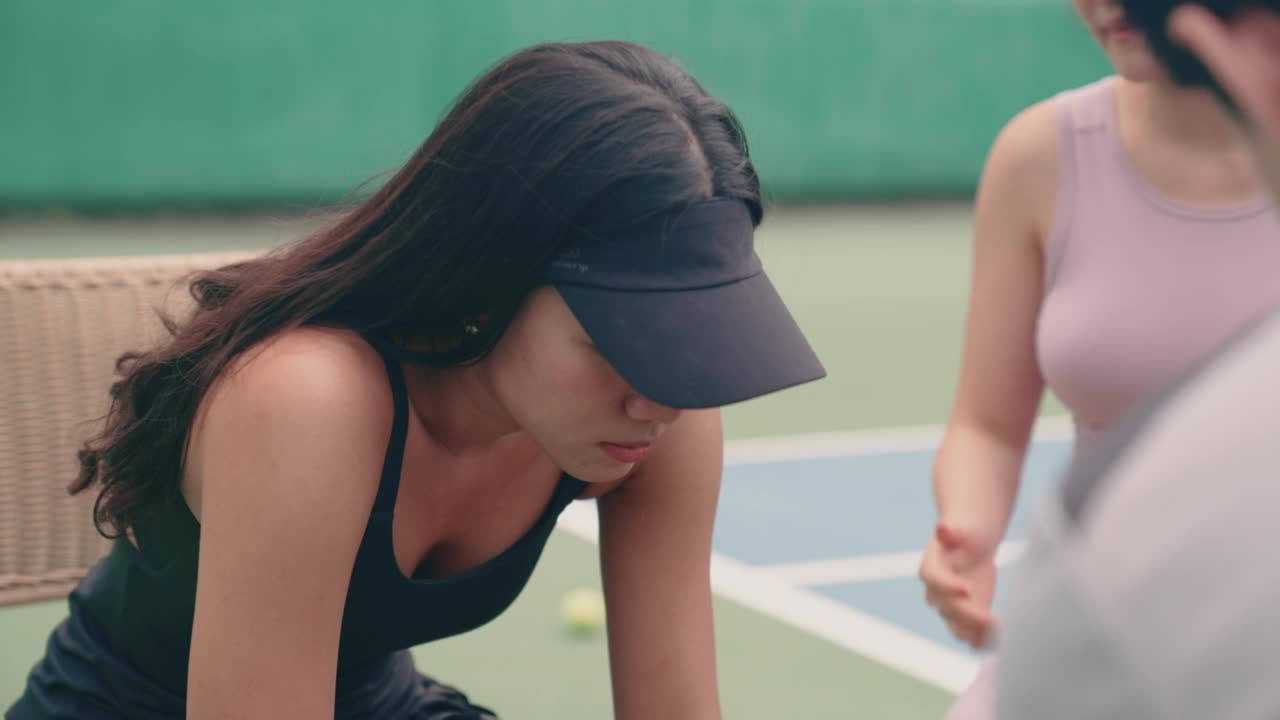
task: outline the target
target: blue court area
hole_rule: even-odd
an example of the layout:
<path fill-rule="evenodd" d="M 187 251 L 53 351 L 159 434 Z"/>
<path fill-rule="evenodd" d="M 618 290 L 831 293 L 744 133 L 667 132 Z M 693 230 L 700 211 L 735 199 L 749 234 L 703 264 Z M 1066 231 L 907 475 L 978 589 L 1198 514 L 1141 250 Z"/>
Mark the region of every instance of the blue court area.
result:
<path fill-rule="evenodd" d="M 901 442 L 880 450 L 865 441 L 843 450 L 837 444 L 814 451 L 803 446 L 767 453 L 765 457 L 728 457 L 714 542 L 716 553 L 803 593 L 812 593 L 889 624 L 936 647 L 944 657 L 956 652 L 971 658 L 967 648 L 952 638 L 944 624 L 924 601 L 923 585 L 917 576 L 919 558 L 935 522 L 930 473 L 937 442 L 925 441 L 904 447 Z M 1070 442 L 1059 432 L 1056 437 L 1037 439 L 1028 457 L 1016 512 L 1001 555 L 996 607 L 1001 607 L 1002 593 L 1015 569 L 1030 514 L 1058 484 L 1070 458 Z"/>

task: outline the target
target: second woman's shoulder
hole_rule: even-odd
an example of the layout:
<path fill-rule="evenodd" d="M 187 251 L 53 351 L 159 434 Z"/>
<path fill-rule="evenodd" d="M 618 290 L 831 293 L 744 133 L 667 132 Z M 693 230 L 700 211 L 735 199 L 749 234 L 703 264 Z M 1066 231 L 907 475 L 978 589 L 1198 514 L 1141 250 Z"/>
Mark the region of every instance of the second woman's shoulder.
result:
<path fill-rule="evenodd" d="M 988 173 L 994 168 L 1025 178 L 1030 176 L 1055 177 L 1058 158 L 1058 97 L 1043 100 L 1019 112 L 1002 127 L 992 144 L 988 160 Z"/>
<path fill-rule="evenodd" d="M 1024 109 L 1011 119 L 1000 131 L 993 142 L 983 170 L 977 197 L 978 212 L 1003 217 L 1006 224 L 1013 223 L 1036 228 L 1037 234 L 1045 232 L 1052 222 L 1060 190 L 1058 123 L 1058 99 L 1050 98 Z"/>

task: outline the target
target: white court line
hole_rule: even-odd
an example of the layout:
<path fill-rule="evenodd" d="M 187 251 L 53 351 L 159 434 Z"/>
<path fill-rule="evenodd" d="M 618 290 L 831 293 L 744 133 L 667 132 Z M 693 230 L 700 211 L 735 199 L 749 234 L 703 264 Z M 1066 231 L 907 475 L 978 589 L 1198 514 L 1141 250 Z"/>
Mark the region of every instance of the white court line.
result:
<path fill-rule="evenodd" d="M 977 661 L 960 653 L 927 640 L 894 625 L 721 555 L 713 553 L 711 564 L 711 583 L 716 594 L 887 666 L 953 693 L 959 693 L 971 683 L 977 672 Z M 560 515 L 558 527 L 592 543 L 598 543 L 598 522 L 593 502 L 574 502 Z"/>
<path fill-rule="evenodd" d="M 872 430 L 813 433 L 800 435 L 753 438 L 727 442 L 725 446 L 725 461 L 727 465 L 743 465 L 785 460 L 844 457 L 895 452 L 931 450 L 937 447 L 943 435 L 944 425 L 925 425 Z M 1069 440 L 1073 431 L 1069 417 L 1051 416 L 1037 419 L 1033 434 L 1033 441 L 1048 441 Z"/>
<path fill-rule="evenodd" d="M 922 552 L 902 552 L 876 555 L 856 556 L 825 560 L 757 566 L 757 570 L 794 584 L 805 586 L 818 586 L 916 577 L 922 557 Z M 1025 551 L 1026 541 L 1009 541 L 1001 545 L 997 551 L 996 562 L 997 567 L 1004 567 L 1016 561 Z"/>

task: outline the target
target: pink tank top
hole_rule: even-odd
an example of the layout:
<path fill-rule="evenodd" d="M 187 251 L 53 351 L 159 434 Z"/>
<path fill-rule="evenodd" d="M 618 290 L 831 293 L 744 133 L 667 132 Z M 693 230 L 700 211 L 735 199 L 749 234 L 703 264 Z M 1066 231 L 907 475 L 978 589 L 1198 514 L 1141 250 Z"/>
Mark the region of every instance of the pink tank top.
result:
<path fill-rule="evenodd" d="M 1139 172 L 1124 148 L 1118 131 L 1114 78 L 1108 78 L 1056 97 L 1061 175 L 1055 224 L 1047 246 L 1045 294 L 1037 329 L 1037 357 L 1047 385 L 1074 416 L 1078 448 L 1091 444 L 1145 397 L 1177 379 L 1265 311 L 1280 303 L 1280 218 L 1265 199 L 1243 206 L 1210 209 L 1189 207 L 1163 194 Z"/>

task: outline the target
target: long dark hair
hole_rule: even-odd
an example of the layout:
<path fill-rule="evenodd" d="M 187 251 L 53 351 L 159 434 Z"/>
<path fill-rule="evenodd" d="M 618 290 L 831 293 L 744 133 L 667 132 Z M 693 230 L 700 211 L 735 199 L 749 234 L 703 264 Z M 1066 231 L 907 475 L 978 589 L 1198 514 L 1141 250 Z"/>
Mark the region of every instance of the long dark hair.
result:
<path fill-rule="evenodd" d="M 240 353 L 268 336 L 308 323 L 336 324 L 363 332 L 389 328 L 454 343 L 435 360 L 441 366 L 472 362 L 487 355 L 540 278 L 540 269 L 570 238 L 599 237 L 709 197 L 739 198 L 749 206 L 757 224 L 762 216 L 760 188 L 741 127 L 734 115 L 673 62 L 645 47 L 621 42 L 538 45 L 513 54 L 474 81 L 407 163 L 370 197 L 320 231 L 260 258 L 195 275 L 190 285 L 196 308 L 184 322 L 165 319 L 172 337 L 160 347 L 122 356 L 104 429 L 80 450 L 80 471 L 71 493 L 100 485 L 94 516 L 99 531 L 111 538 L 122 534 L 158 502 L 177 495 L 187 434 L 200 399 L 220 372 Z M 465 320 L 484 317 L 479 334 L 460 334 Z"/>

